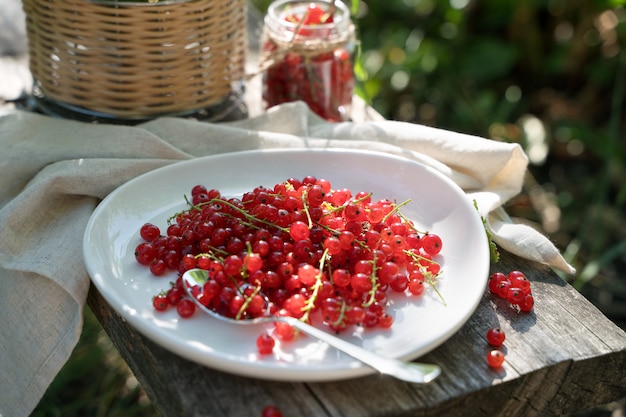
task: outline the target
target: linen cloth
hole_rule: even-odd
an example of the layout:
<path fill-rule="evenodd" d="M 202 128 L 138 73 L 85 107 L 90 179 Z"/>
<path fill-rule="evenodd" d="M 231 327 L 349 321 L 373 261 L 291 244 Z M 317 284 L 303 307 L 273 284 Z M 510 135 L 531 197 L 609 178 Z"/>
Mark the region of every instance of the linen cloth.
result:
<path fill-rule="evenodd" d="M 4 321 L 0 329 L 0 416 L 17 417 L 29 415 L 76 345 L 82 328 L 82 314 L 90 281 L 82 257 L 82 238 L 87 221 L 100 200 L 120 185 L 142 173 L 179 161 L 201 156 L 252 149 L 317 147 L 357 148 L 392 153 L 430 165 L 453 180 L 478 202 L 479 211 L 486 218 L 495 242 L 503 249 L 569 273 L 574 272 L 550 241 L 530 227 L 512 223 L 502 208 L 505 202 L 520 192 L 528 160 L 520 146 L 408 123 L 385 121 L 330 124 L 314 115 L 300 102 L 277 107 L 260 116 L 237 122 L 214 124 L 174 118 L 161 118 L 135 127 L 91 124 L 57 119 L 18 110 L 0 118 L 0 314 Z"/>

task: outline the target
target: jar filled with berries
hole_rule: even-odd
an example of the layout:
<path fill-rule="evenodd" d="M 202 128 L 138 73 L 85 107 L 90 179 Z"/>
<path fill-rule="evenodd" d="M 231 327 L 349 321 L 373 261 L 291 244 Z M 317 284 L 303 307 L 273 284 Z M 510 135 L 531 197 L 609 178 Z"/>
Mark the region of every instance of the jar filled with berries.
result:
<path fill-rule="evenodd" d="M 267 108 L 286 102 L 304 101 L 316 115 L 333 122 L 348 120 L 354 87 L 354 80 L 352 55 L 355 45 L 355 32 L 348 7 L 340 0 L 320 1 L 277 0 L 270 5 L 265 17 L 261 56 L 261 67 L 264 71 L 263 82 L 263 100 Z"/>

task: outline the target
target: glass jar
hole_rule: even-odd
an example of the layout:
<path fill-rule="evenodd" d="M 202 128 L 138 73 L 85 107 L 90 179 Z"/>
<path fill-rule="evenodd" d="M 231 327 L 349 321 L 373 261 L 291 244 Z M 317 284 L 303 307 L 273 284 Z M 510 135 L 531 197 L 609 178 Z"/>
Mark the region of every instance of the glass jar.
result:
<path fill-rule="evenodd" d="M 266 108 L 287 102 L 300 100 L 305 102 L 311 110 L 326 120 L 334 122 L 348 120 L 354 87 L 353 64 L 352 58 L 355 42 L 354 29 L 347 6 L 340 0 L 318 1 L 279 0 L 271 4 L 265 17 L 261 56 L 261 68 L 264 72 L 263 81 L 263 100 Z"/>

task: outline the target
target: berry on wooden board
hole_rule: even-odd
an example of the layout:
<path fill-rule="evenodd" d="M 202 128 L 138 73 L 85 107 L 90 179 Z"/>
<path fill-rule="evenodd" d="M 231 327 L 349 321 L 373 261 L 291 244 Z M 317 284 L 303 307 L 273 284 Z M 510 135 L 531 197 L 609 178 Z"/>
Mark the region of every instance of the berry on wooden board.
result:
<path fill-rule="evenodd" d="M 273 405 L 269 405 L 264 407 L 261 413 L 261 417 L 283 417 L 283 415 L 279 408 Z"/>
<path fill-rule="evenodd" d="M 488 280 L 488 288 L 490 292 L 496 296 L 505 300 L 510 304 L 522 312 L 528 312 L 532 310 L 534 306 L 534 297 L 532 291 L 531 284 L 524 273 L 520 271 L 515 270 L 505 274 L 501 272 L 496 272 L 491 275 Z"/>
<path fill-rule="evenodd" d="M 487 355 L 487 363 L 489 367 L 494 368 L 498 368 L 502 367 L 503 363 L 504 363 L 505 357 L 504 353 L 499 350 L 495 349 L 494 350 L 490 350 L 488 354 Z"/>
<path fill-rule="evenodd" d="M 493 327 L 495 328 L 490 328 L 487 332 L 486 337 L 487 341 L 490 345 L 494 347 L 498 347 L 502 346 L 504 342 L 506 337 L 504 331 L 498 327 Z"/>

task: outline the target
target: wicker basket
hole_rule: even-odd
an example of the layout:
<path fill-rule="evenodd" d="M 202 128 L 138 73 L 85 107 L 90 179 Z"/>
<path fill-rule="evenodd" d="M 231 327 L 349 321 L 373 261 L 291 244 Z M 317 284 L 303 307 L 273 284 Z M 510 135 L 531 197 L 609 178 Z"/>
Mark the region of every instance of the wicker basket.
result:
<path fill-rule="evenodd" d="M 46 100 L 68 108 L 113 118 L 151 118 L 162 115 L 183 114 L 219 104 L 243 83 L 245 75 L 246 31 L 246 0 L 162 0 L 154 3 L 115 1 L 60 0 L 23 0 L 27 21 L 31 70 L 37 87 Z"/>

